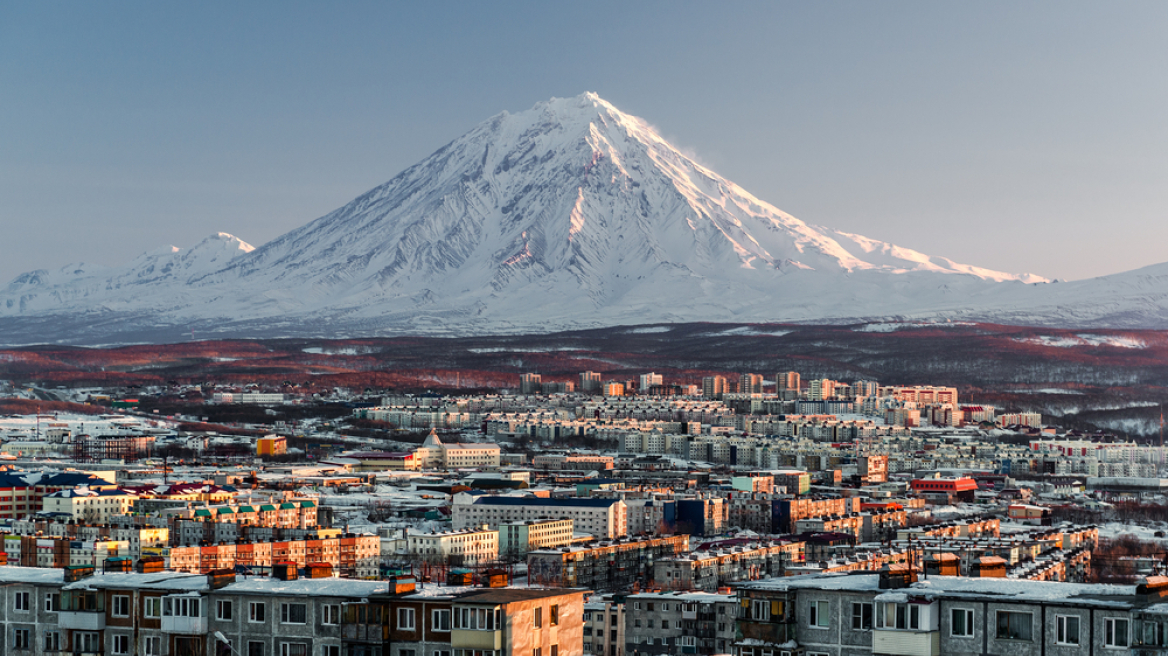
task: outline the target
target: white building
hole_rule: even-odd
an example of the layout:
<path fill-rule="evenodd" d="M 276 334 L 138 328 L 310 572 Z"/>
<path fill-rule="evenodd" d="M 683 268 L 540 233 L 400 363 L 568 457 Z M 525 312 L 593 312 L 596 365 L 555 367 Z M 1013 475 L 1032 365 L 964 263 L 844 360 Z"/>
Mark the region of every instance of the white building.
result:
<path fill-rule="evenodd" d="M 118 489 L 94 490 L 85 485 L 72 490 L 61 490 L 45 496 L 43 500 L 43 512 L 69 515 L 71 519 L 92 523 L 108 523 L 112 517 L 128 514 L 133 503 L 138 497 Z"/>
<path fill-rule="evenodd" d="M 434 563 L 447 563 L 467 565 L 475 563 L 497 560 L 499 555 L 499 531 L 482 528 L 469 529 L 437 533 L 410 532 L 407 537 L 407 548 L 411 557 Z"/>
<path fill-rule="evenodd" d="M 501 524 L 542 519 L 550 517 L 571 519 L 575 531 L 610 539 L 627 535 L 627 509 L 623 500 L 587 498 L 547 498 L 507 496 L 476 496 L 463 492 L 455 495 L 452 510 L 453 528 L 457 530 L 482 525 L 497 529 Z"/>

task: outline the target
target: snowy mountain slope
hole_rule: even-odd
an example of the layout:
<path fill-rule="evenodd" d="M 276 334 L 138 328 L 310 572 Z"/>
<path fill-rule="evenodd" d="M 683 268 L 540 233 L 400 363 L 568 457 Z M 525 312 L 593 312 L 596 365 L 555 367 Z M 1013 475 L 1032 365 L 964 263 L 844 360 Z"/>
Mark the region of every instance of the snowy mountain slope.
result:
<path fill-rule="evenodd" d="M 762 201 L 681 154 L 640 119 L 624 114 L 594 94 L 542 102 L 526 112 L 496 115 L 387 182 L 337 210 L 255 249 L 221 232 L 187 252 L 170 249 L 142 256 L 124 268 L 101 271 L 82 267 L 21 275 L 0 293 L 0 328 L 8 335 L 30 334 L 64 340 L 174 339 L 174 327 L 190 326 L 234 336 L 436 334 L 547 331 L 573 327 L 680 321 L 846 321 L 873 317 L 956 315 L 974 308 L 1032 306 L 1034 295 L 1056 287 L 1035 276 L 1003 273 L 960 264 L 864 237 L 807 224 Z"/>

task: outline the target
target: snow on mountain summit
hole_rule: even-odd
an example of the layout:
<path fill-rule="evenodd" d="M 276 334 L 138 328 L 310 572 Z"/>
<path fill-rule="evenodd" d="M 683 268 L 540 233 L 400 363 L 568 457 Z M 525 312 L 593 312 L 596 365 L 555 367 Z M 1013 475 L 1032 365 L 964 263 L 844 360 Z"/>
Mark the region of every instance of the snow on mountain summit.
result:
<path fill-rule="evenodd" d="M 644 120 L 624 113 L 592 92 L 571 98 L 552 98 L 522 112 L 497 114 L 386 182 L 330 213 L 255 249 L 222 232 L 189 249 L 145 254 L 123 268 L 68 277 L 25 274 L 0 292 L 0 319 L 112 311 L 134 325 L 186 325 L 203 322 L 240 335 L 450 333 L 541 331 L 572 327 L 679 321 L 811 321 L 949 311 L 1001 288 L 1045 281 L 1037 276 L 990 271 L 845 232 L 810 225 L 757 198 L 681 153 Z"/>

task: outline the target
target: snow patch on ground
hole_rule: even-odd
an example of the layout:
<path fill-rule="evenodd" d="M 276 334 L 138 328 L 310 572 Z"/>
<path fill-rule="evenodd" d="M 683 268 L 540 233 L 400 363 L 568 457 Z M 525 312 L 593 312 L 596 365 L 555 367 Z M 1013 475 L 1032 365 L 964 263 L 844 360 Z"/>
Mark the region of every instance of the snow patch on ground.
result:
<path fill-rule="evenodd" d="M 482 348 L 472 348 L 467 351 L 474 353 L 520 352 L 525 353 L 544 353 L 570 351 L 580 351 L 585 349 L 577 347 L 536 347 L 532 348 L 512 347 L 484 347 Z"/>
<path fill-rule="evenodd" d="M 1071 336 L 1053 336 L 1045 335 L 1015 338 L 1015 342 L 1034 344 L 1042 346 L 1065 348 L 1076 347 L 1088 347 L 1109 346 L 1121 348 L 1138 349 L 1148 348 L 1146 342 L 1133 338 L 1118 336 L 1087 334 L 1078 334 Z"/>
<path fill-rule="evenodd" d="M 666 326 L 656 326 L 654 327 L 648 327 L 629 329 L 631 330 L 625 331 L 630 334 L 651 334 L 668 332 L 672 331 L 672 327 Z"/>
<path fill-rule="evenodd" d="M 856 332 L 881 333 L 888 333 L 903 329 L 926 328 L 945 328 L 961 326 L 973 326 L 977 324 L 970 322 L 884 322 L 882 323 L 871 323 L 852 330 Z"/>
<path fill-rule="evenodd" d="M 788 330 L 762 330 L 748 326 L 745 326 L 707 334 L 710 336 L 716 337 L 733 336 L 764 336 L 777 337 L 789 334 L 794 331 Z"/>
<path fill-rule="evenodd" d="M 314 347 L 302 348 L 302 352 L 311 354 L 326 355 L 360 355 L 369 352 L 369 349 L 362 349 L 354 347 L 328 348 Z"/>

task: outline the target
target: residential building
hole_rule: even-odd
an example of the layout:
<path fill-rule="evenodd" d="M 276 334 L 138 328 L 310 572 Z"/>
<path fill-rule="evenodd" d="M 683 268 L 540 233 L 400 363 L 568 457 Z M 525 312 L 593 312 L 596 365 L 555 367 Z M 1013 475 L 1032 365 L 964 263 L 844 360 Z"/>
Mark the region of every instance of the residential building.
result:
<path fill-rule="evenodd" d="M 693 592 L 672 593 L 642 593 L 629 595 L 626 600 L 625 654 L 667 654 L 677 656 L 689 654 L 726 654 L 735 640 L 737 605 L 736 595 Z"/>
<path fill-rule="evenodd" d="M 539 498 L 531 496 L 474 496 L 467 493 L 455 494 L 452 510 L 452 525 L 455 530 L 484 525 L 497 529 L 502 523 L 542 519 L 550 516 L 572 519 L 574 530 L 605 538 L 616 538 L 627 534 L 626 506 L 621 499 L 579 498 Z"/>

